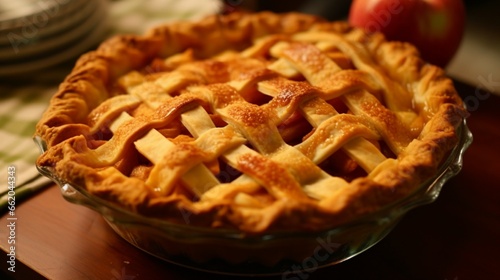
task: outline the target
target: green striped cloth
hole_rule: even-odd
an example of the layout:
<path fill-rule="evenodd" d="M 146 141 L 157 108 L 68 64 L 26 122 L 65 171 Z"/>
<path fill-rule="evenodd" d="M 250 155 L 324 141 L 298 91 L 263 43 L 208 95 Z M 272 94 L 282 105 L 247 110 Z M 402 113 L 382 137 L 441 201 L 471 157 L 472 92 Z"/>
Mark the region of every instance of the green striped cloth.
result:
<path fill-rule="evenodd" d="M 9 166 L 15 167 L 16 189 L 16 199 L 45 185 L 50 181 L 47 178 L 40 176 L 35 166 L 35 161 L 40 152 L 33 140 L 35 125 L 46 108 L 51 95 L 55 92 L 56 87 L 52 86 L 36 86 L 16 87 L 12 87 L 0 86 L 0 183 L 0 191 L 2 195 L 1 204 L 3 210 L 6 199 L 5 195 L 8 191 L 8 179 L 11 175 L 8 174 Z"/>

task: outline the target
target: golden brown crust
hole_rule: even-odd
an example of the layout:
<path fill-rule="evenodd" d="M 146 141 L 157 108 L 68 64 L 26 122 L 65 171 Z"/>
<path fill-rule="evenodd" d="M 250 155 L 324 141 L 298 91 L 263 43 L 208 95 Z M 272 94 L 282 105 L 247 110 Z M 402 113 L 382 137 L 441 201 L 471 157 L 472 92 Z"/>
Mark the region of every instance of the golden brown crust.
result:
<path fill-rule="evenodd" d="M 278 14 L 264 12 L 255 14 L 212 16 L 198 22 L 179 22 L 155 28 L 143 36 L 117 36 L 103 43 L 96 51 L 83 55 L 62 84 L 36 128 L 36 134 L 46 142 L 48 150 L 38 158 L 37 164 L 54 169 L 56 176 L 63 181 L 86 187 L 89 192 L 137 212 L 183 223 L 188 212 L 190 224 L 214 227 L 235 227 L 247 233 L 286 228 L 315 230 L 335 226 L 376 210 L 415 191 L 417 187 L 435 174 L 442 160 L 457 143 L 456 129 L 466 114 L 451 81 L 441 69 L 423 62 L 414 47 L 406 43 L 388 42 L 379 34 L 369 35 L 342 22 L 327 22 L 320 18 L 296 13 Z M 324 171 L 317 165 L 325 161 L 348 163 L 355 168 L 344 168 L 351 171 L 362 170 L 366 175 L 350 181 Z M 195 170 L 205 184 L 194 186 L 186 174 Z M 281 130 L 292 132 L 290 138 L 304 137 L 302 144 L 290 145 Z M 332 154 L 341 149 L 346 154 L 333 158 Z M 297 132 L 298 127 L 311 130 L 308 134 Z M 219 181 L 226 175 L 233 178 L 232 182 Z M 384 152 L 379 148 L 381 141 L 388 147 Z M 169 153 L 154 150 L 160 146 Z M 217 163 L 222 155 L 225 164 Z M 299 76 L 307 81 L 294 81 Z M 272 62 L 263 59 L 272 56 Z"/>

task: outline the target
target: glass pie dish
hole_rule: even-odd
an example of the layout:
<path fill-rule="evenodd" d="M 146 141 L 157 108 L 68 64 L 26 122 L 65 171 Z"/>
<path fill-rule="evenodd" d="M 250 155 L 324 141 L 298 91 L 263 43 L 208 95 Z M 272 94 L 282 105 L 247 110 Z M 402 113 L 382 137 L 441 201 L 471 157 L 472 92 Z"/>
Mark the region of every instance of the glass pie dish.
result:
<path fill-rule="evenodd" d="M 472 135 L 464 119 L 458 129 L 459 142 L 442 163 L 437 174 L 408 196 L 357 220 L 341 226 L 317 232 L 297 231 L 278 231 L 252 235 L 247 235 L 235 230 L 198 227 L 189 224 L 189 212 L 184 216 L 185 224 L 174 223 L 133 213 L 110 202 L 88 193 L 84 186 L 72 185 L 58 178 L 50 168 L 37 166 L 40 173 L 56 182 L 60 187 L 63 196 L 67 201 L 87 207 L 101 214 L 113 230 L 132 245 L 154 256 L 174 264 L 197 270 L 234 275 L 267 275 L 284 274 L 299 271 L 313 271 L 319 268 L 336 264 L 351 258 L 370 248 L 385 237 L 408 211 L 436 200 L 444 184 L 462 169 L 463 155 L 472 142 Z M 43 153 L 46 149 L 46 145 L 40 137 L 35 136 L 35 141 Z"/>

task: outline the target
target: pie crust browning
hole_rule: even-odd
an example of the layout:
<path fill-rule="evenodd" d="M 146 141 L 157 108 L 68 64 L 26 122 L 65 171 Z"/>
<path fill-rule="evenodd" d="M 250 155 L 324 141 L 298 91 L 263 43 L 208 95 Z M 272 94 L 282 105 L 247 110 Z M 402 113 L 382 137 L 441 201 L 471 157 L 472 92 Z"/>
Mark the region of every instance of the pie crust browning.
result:
<path fill-rule="evenodd" d="M 462 102 L 443 70 L 421 60 L 416 49 L 410 44 L 386 41 L 381 34 L 367 34 L 342 22 L 328 22 L 319 18 L 298 13 L 281 14 L 264 13 L 212 16 L 198 22 L 182 22 L 161 26 L 142 36 L 117 36 L 103 43 L 97 50 L 82 56 L 52 99 L 49 107 L 38 124 L 35 132 L 47 143 L 47 151 L 38 158 L 37 165 L 53 168 L 55 175 L 62 181 L 86 188 L 91 193 L 143 215 L 196 226 L 236 228 L 244 232 L 259 233 L 276 229 L 295 229 L 316 230 L 334 227 L 375 211 L 410 194 L 435 174 L 443 159 L 457 143 L 457 128 L 466 115 Z"/>

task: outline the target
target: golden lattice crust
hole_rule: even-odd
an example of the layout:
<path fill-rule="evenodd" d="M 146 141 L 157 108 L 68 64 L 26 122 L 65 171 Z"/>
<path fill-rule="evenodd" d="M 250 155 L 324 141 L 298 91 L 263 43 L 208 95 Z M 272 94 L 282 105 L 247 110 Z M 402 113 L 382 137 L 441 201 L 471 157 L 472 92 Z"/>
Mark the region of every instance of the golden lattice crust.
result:
<path fill-rule="evenodd" d="M 336 226 L 378 209 L 409 194 L 436 172 L 441 161 L 457 143 L 456 129 L 466 114 L 451 81 L 442 70 L 421 60 L 416 49 L 407 43 L 387 42 L 381 34 L 367 34 L 342 22 L 327 22 L 319 18 L 298 13 L 278 14 L 264 12 L 255 14 L 236 14 L 209 17 L 199 22 L 180 22 L 159 27 L 142 36 L 117 36 L 103 43 L 96 51 L 83 55 L 60 87 L 36 128 L 36 134 L 46 141 L 48 150 L 38 159 L 38 165 L 52 168 L 60 179 L 86 188 L 91 193 L 143 214 L 182 223 L 211 227 L 232 227 L 247 232 L 261 232 L 274 229 L 321 229 Z"/>

